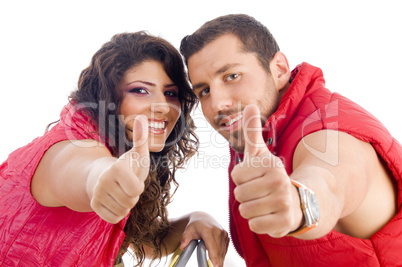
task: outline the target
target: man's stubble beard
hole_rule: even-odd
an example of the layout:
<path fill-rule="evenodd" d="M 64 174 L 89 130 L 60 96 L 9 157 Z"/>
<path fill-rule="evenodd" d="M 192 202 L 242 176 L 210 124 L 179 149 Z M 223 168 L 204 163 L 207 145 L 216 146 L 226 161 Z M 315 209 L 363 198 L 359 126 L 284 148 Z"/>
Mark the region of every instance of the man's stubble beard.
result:
<path fill-rule="evenodd" d="M 275 113 L 278 108 L 279 104 L 281 100 L 282 96 L 280 96 L 279 92 L 274 92 L 270 90 L 274 85 L 271 77 L 269 76 L 267 79 L 265 87 L 267 94 L 265 99 L 262 99 L 256 103 L 260 111 L 261 121 L 261 127 L 263 128 L 266 123 L 271 115 Z M 238 153 L 244 154 L 245 142 L 243 132 L 243 124 L 238 130 L 229 133 L 229 137 L 225 136 L 221 133 L 220 134 L 228 141 L 231 148 Z M 245 106 L 244 106 L 239 102 L 238 104 L 239 110 L 243 111 Z M 268 109 L 260 109 L 265 106 Z"/>
<path fill-rule="evenodd" d="M 229 138 L 222 136 L 227 140 L 228 140 L 230 147 L 235 151 L 242 154 L 244 153 L 245 145 L 245 140 L 243 132 L 243 124 L 239 129 L 229 134 Z M 269 117 L 277 110 L 279 103 L 280 98 L 269 111 L 267 115 L 265 115 L 261 114 L 261 127 L 263 128 L 266 123 L 267 122 Z"/>
<path fill-rule="evenodd" d="M 236 132 L 230 133 L 228 141 L 232 149 L 239 153 L 243 153 L 244 151 L 245 145 L 243 136 L 242 131 L 243 133 L 243 129 L 242 126 L 240 130 L 239 128 Z"/>

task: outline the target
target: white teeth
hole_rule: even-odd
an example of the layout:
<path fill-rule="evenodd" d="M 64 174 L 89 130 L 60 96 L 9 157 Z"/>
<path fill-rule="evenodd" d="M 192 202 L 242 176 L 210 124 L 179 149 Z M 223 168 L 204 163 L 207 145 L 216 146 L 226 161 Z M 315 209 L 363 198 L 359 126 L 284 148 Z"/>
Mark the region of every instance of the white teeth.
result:
<path fill-rule="evenodd" d="M 160 129 L 164 129 L 165 125 L 165 123 L 163 122 L 153 122 L 155 121 L 149 123 L 149 128 Z"/>
<path fill-rule="evenodd" d="M 227 121 L 226 126 L 230 126 L 231 125 L 235 122 L 242 118 L 242 114 L 240 114 L 240 115 L 234 118 L 228 122 Z"/>

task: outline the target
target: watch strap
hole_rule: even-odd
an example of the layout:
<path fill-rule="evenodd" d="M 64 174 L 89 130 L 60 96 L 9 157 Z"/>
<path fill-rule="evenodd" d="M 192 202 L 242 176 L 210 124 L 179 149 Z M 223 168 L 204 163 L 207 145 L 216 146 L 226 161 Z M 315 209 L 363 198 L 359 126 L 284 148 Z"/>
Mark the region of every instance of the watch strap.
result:
<path fill-rule="evenodd" d="M 300 200 L 300 207 L 301 207 L 304 220 L 304 224 L 299 228 L 287 234 L 287 236 L 296 236 L 304 233 L 315 227 L 316 227 L 317 223 L 313 223 L 309 226 L 307 226 L 306 221 L 306 213 L 305 215 L 306 209 L 306 202 L 305 204 L 306 199 L 304 200 L 302 199 L 302 195 L 300 192 L 300 190 L 304 190 L 308 189 L 307 187 L 300 183 L 292 179 L 290 179 L 291 183 L 297 188 L 299 194 Z"/>

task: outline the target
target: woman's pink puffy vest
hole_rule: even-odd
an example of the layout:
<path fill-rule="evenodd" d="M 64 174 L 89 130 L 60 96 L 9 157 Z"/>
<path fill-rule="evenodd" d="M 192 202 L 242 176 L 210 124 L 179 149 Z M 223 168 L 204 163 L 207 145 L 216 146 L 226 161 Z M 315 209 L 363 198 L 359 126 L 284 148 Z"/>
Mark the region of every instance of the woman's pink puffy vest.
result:
<path fill-rule="evenodd" d="M 345 132 L 359 139 L 372 144 L 375 149 L 388 165 L 396 180 L 399 188 L 398 199 L 398 214 L 386 225 L 369 239 L 361 239 L 352 237 L 333 231 L 321 238 L 313 240 L 302 240 L 291 237 L 287 237 L 276 239 L 266 235 L 257 235 L 249 230 L 247 221 L 240 216 L 238 209 L 239 203 L 234 199 L 233 192 L 235 186 L 230 177 L 230 195 L 229 199 L 230 219 L 230 228 L 233 241 L 238 252 L 250 267 L 287 266 L 307 266 L 311 267 L 334 266 L 402 266 L 402 214 L 401 210 L 402 178 L 402 147 L 390 134 L 380 122 L 368 112 L 356 104 L 344 97 L 325 88 L 325 81 L 321 70 L 306 63 L 302 63 L 292 72 L 293 82 L 281 101 L 277 111 L 270 117 L 264 127 L 263 135 L 268 147 L 272 153 L 282 158 L 288 174 L 292 174 L 292 162 L 294 150 L 301 139 L 305 136 L 313 132 L 325 129 L 330 129 Z M 229 167 L 229 176 L 238 158 L 243 156 L 230 149 L 231 163 Z"/>
<path fill-rule="evenodd" d="M 40 206 L 31 195 L 30 186 L 31 179 L 41 158 L 48 148 L 57 142 L 70 139 L 76 140 L 87 139 L 100 140 L 96 130 L 89 118 L 80 113 L 69 104 L 62 111 L 59 123 L 43 136 L 35 139 L 29 144 L 11 153 L 8 158 L 0 167 L 0 266 L 113 266 L 116 257 L 125 236 L 124 228 L 127 218 L 116 224 L 110 224 L 103 220 L 94 212 L 76 212 L 65 207 L 58 207 L 52 208 Z"/>

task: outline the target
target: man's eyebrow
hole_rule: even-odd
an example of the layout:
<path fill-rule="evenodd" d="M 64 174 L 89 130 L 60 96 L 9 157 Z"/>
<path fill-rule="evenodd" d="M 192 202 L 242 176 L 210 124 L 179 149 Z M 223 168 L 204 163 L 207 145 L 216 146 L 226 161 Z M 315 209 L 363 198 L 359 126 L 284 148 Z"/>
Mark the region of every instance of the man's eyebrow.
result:
<path fill-rule="evenodd" d="M 225 72 L 231 68 L 241 65 L 238 63 L 229 63 L 231 64 L 226 64 L 217 70 L 215 71 L 214 75 L 216 76 L 221 74 Z M 205 86 L 207 84 L 203 82 L 200 83 L 195 84 L 194 83 L 192 87 L 193 91 L 194 91 L 200 88 Z"/>
<path fill-rule="evenodd" d="M 206 86 L 206 83 L 202 82 L 201 83 L 193 84 L 192 87 L 193 92 L 194 91 L 203 87 Z"/>
<path fill-rule="evenodd" d="M 219 69 L 215 72 L 215 75 L 217 75 L 221 74 L 225 72 L 231 68 L 241 65 L 238 63 L 229 63 L 231 64 L 226 64 Z"/>

